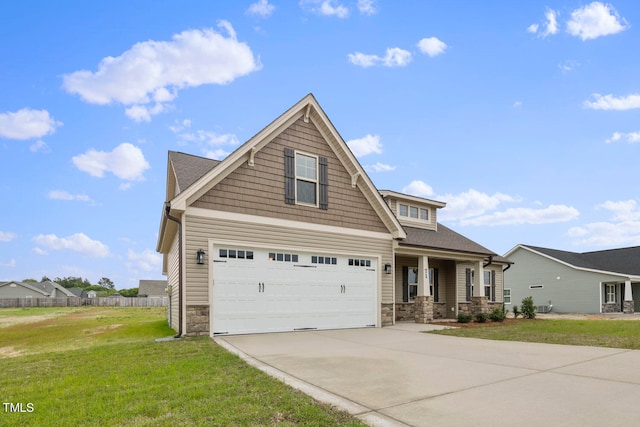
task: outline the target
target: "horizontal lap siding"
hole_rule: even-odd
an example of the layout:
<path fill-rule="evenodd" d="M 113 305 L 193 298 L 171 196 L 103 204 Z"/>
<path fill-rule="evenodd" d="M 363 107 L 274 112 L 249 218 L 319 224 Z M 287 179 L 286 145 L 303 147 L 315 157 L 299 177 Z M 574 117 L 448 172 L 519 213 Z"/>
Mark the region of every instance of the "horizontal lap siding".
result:
<path fill-rule="evenodd" d="M 387 240 L 330 233 L 311 230 L 302 230 L 276 226 L 268 226 L 244 222 L 208 218 L 192 215 L 187 212 L 185 229 L 187 245 L 186 250 L 187 288 L 187 305 L 198 305 L 209 304 L 208 288 L 208 265 L 196 265 L 195 254 L 199 248 L 207 250 L 206 262 L 211 262 L 211 255 L 208 250 L 208 239 L 227 241 L 246 242 L 246 246 L 258 245 L 266 247 L 270 246 L 295 249 L 302 252 L 308 250 L 317 250 L 326 251 L 329 255 L 334 251 L 358 256 L 365 255 L 381 255 L 381 260 L 377 270 L 382 271 L 384 264 L 393 262 L 391 237 Z M 381 274 L 382 282 L 382 302 L 393 302 L 392 275 Z"/>
<path fill-rule="evenodd" d="M 388 233 L 387 229 L 358 187 L 353 188 L 351 184 L 351 175 L 312 123 L 305 123 L 301 118 L 255 154 L 255 166 L 249 166 L 244 163 L 193 204 L 194 207 L 241 213 L 357 229 Z M 285 204 L 284 192 L 284 147 L 292 148 L 299 151 L 328 158 L 328 181 L 329 207 L 326 211 L 315 207 Z"/>
<path fill-rule="evenodd" d="M 168 286 L 171 286 L 172 292 L 170 299 L 170 326 L 176 331 L 178 331 L 179 313 L 179 263 L 178 240 L 178 234 L 176 234 L 173 241 L 168 254 L 169 262 L 168 261 L 167 282 Z"/>

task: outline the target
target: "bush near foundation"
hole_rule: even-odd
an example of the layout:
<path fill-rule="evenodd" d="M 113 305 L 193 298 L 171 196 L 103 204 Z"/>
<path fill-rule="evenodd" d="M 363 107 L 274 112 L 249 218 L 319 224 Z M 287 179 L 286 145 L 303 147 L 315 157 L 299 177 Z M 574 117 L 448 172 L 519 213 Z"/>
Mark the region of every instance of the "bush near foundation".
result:
<path fill-rule="evenodd" d="M 534 305 L 533 296 L 529 296 L 524 298 L 523 299 L 521 303 L 521 309 L 523 317 L 527 319 L 534 319 L 536 316 L 536 306 Z"/>
<path fill-rule="evenodd" d="M 457 317 L 458 324 L 459 323 L 467 323 L 471 322 L 472 318 L 473 318 L 471 314 L 467 313 L 459 313 Z"/>

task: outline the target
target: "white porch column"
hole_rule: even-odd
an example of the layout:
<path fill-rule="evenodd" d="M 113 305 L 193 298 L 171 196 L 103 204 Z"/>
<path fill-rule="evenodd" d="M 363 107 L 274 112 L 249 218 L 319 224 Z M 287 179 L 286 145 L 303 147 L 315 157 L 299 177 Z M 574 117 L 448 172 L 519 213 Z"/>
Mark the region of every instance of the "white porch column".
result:
<path fill-rule="evenodd" d="M 632 281 L 628 280 L 626 281 L 625 282 L 625 301 L 633 301 L 632 290 L 631 282 Z"/>
<path fill-rule="evenodd" d="M 431 296 L 428 278 L 429 270 L 428 256 L 422 256 L 418 258 L 418 275 L 417 296 Z"/>
<path fill-rule="evenodd" d="M 480 260 L 477 264 L 475 268 L 473 288 L 473 296 L 480 297 L 485 296 L 484 291 L 484 287 L 483 260 Z"/>

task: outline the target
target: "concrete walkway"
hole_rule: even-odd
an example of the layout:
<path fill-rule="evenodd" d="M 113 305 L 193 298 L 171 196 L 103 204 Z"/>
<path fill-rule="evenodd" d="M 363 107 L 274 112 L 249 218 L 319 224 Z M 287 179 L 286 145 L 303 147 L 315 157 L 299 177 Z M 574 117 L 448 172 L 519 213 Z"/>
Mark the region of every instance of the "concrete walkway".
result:
<path fill-rule="evenodd" d="M 255 366 L 318 399 L 345 409 L 371 425 L 452 426 L 472 425 L 477 426 L 622 426 L 637 425 L 640 421 L 640 351 L 587 347 L 496 341 L 451 337 L 419 333 L 434 326 L 410 324 L 381 328 L 317 331 L 233 336 L 215 339 L 218 343 L 235 352 Z"/>

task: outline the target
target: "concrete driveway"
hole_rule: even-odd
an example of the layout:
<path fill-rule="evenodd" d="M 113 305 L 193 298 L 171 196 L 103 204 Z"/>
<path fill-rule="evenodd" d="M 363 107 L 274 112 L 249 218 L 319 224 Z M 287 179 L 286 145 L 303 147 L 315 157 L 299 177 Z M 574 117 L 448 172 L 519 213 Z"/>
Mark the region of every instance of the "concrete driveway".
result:
<path fill-rule="evenodd" d="M 419 333 L 432 325 L 400 324 L 392 327 L 235 336 L 216 338 L 217 342 L 266 372 L 321 400 L 345 409 L 371 425 L 452 426 L 472 425 L 477 426 L 627 426 L 640 424 L 640 351 L 600 348 L 483 340 Z"/>

